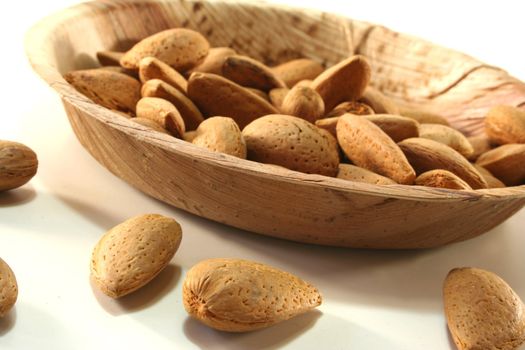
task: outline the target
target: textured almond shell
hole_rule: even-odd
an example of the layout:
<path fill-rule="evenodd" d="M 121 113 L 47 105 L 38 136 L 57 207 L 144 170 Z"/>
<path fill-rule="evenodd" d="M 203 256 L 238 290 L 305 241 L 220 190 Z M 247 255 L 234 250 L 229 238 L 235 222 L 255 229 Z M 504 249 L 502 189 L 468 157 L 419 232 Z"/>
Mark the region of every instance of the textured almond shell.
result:
<path fill-rule="evenodd" d="M 272 68 L 273 73 L 285 83 L 288 87 L 292 87 L 301 81 L 308 80 L 313 80 L 323 72 L 324 68 L 321 64 L 316 61 L 309 59 L 301 58 L 303 59 L 297 59 L 286 62 Z"/>
<path fill-rule="evenodd" d="M 320 119 L 315 121 L 315 125 L 320 128 L 327 131 L 332 135 L 337 138 L 337 133 L 336 128 L 340 117 L 338 115 L 337 117 L 333 117 Z"/>
<path fill-rule="evenodd" d="M 183 28 L 176 28 L 162 31 L 143 39 L 134 46 L 124 55 L 120 61 L 121 65 L 126 68 L 138 68 L 141 60 L 146 57 L 155 57 L 181 72 L 193 68 L 202 62 L 208 53 L 209 49 L 209 43 L 201 34 L 195 31 Z"/>
<path fill-rule="evenodd" d="M 268 95 L 271 103 L 274 107 L 280 110 L 281 107 L 284 100 L 290 89 L 286 88 L 277 88 L 270 90 Z"/>
<path fill-rule="evenodd" d="M 435 169 L 423 173 L 418 176 L 415 181 L 415 185 L 431 187 L 452 189 L 459 190 L 472 190 L 471 186 L 454 174 L 446 170 L 440 169 Z"/>
<path fill-rule="evenodd" d="M 220 75 L 222 75 L 222 67 L 226 58 L 230 56 L 236 55 L 236 51 L 234 49 L 227 47 L 217 47 L 215 48 L 210 48 L 209 52 L 203 62 L 189 71 L 189 73 L 196 72 L 210 73 Z"/>
<path fill-rule="evenodd" d="M 277 113 L 277 110 L 271 104 L 260 97 L 250 92 L 239 85 L 218 75 L 197 72 L 192 74 L 188 82 L 188 97 L 194 102 L 205 117 L 220 116 L 224 116 L 229 117 L 235 120 L 241 129 L 256 118 L 266 115 Z"/>
<path fill-rule="evenodd" d="M 368 105 L 373 109 L 375 113 L 382 114 L 389 114 L 398 115 L 400 114 L 400 110 L 397 104 L 391 99 L 385 95 L 380 91 L 368 85 L 365 90 L 359 101 Z"/>
<path fill-rule="evenodd" d="M 482 166 L 492 173 L 496 178 L 500 180 L 508 186 L 515 186 L 525 183 L 525 144 L 510 144 L 506 145 L 503 145 L 481 155 L 475 163 Z"/>
<path fill-rule="evenodd" d="M 163 81 L 158 79 L 153 79 L 144 83 L 141 90 L 141 95 L 144 97 L 155 97 L 164 99 L 172 103 L 178 111 L 184 121 L 185 128 L 187 131 L 191 130 L 195 130 L 204 119 L 201 113 L 195 104 L 184 94 L 182 92 Z"/>
<path fill-rule="evenodd" d="M 493 107 L 489 110 L 485 119 L 485 130 L 491 143 L 500 145 L 502 144 L 525 143 L 525 111 L 521 109 L 511 106 L 501 105 Z"/>
<path fill-rule="evenodd" d="M 339 144 L 348 158 L 356 165 L 369 170 L 373 172 L 387 177 L 401 184 L 412 184 L 415 178 L 415 173 L 404 154 L 390 137 L 376 125 L 362 116 L 358 116 L 349 114 L 345 114 L 339 118 L 336 128 L 337 137 Z"/>
<path fill-rule="evenodd" d="M 158 123 L 172 135 L 181 139 L 185 131 L 185 125 L 183 120 L 175 106 L 170 102 L 161 98 L 151 97 L 142 97 L 137 104 L 137 117 L 142 118 L 150 119 Z"/>
<path fill-rule="evenodd" d="M 0 140 L 0 192 L 16 188 L 21 186 L 28 182 L 37 172 L 38 164 L 37 156 L 33 150 L 26 146 L 20 143 Z"/>
<path fill-rule="evenodd" d="M 456 150 L 462 155 L 468 159 L 474 153 L 474 149 L 466 137 L 459 131 L 447 126 L 438 124 L 421 124 L 420 129 L 420 137 L 433 140 L 444 144 Z"/>
<path fill-rule="evenodd" d="M 416 108 L 409 106 L 399 105 L 399 114 L 403 116 L 411 118 L 417 121 L 421 124 L 438 124 L 448 126 L 451 124 L 442 116 L 425 110 L 420 108 Z"/>
<path fill-rule="evenodd" d="M 525 312 L 523 304 L 519 297 L 506 282 L 492 272 L 474 268 L 456 268 L 449 272 L 445 280 L 443 289 L 444 305 L 449 330 L 456 345 L 459 350 L 472 350 L 491 349 L 510 350 L 517 349 L 525 340 Z"/>
<path fill-rule="evenodd" d="M 324 102 L 317 92 L 309 87 L 301 86 L 295 86 L 287 93 L 283 101 L 280 109 L 281 113 L 298 117 L 313 123 L 324 115 Z"/>
<path fill-rule="evenodd" d="M 128 112 L 134 113 L 136 104 L 140 98 L 140 82 L 133 78 L 125 74 L 105 69 L 91 69 L 87 70 L 81 70 L 70 72 L 64 75 L 65 80 L 83 94 L 94 102 L 107 108 L 129 113 Z"/>
<path fill-rule="evenodd" d="M 149 128 L 162 133 L 169 134 L 167 130 L 162 127 L 159 123 L 151 119 L 137 117 L 131 119 L 133 122 Z"/>
<path fill-rule="evenodd" d="M 368 105 L 362 102 L 354 101 L 345 101 L 336 106 L 332 111 L 326 113 L 325 118 L 337 117 L 347 113 L 358 115 L 368 115 L 375 114 L 375 111 Z"/>
<path fill-rule="evenodd" d="M 147 214 L 134 217 L 114 227 L 102 236 L 93 250 L 91 264 L 91 276 L 96 285 L 107 295 L 114 298 L 119 298 L 136 290 L 143 286 L 153 279 L 170 261 L 179 247 L 182 237 L 182 231 L 180 225 L 173 219 L 156 214 Z"/>
<path fill-rule="evenodd" d="M 487 184 L 479 172 L 463 156 L 453 149 L 441 143 L 432 140 L 420 138 L 410 138 L 400 142 L 399 145 L 405 154 L 410 163 L 418 174 L 420 174 L 430 170 L 439 169 L 447 170 L 453 173 L 469 184 L 474 189 L 487 188 Z"/>
<path fill-rule="evenodd" d="M 491 150 L 492 148 L 486 134 L 479 134 L 481 135 L 472 136 L 467 138 L 467 139 L 473 148 L 473 153 L 467 158 L 471 161 L 474 161 L 478 159 L 480 155 Z"/>
<path fill-rule="evenodd" d="M 0 318 L 6 315 L 7 312 L 13 307 L 16 302 L 18 295 L 18 287 L 17 282 L 15 276 L 13 272 L 6 262 L 0 258 Z"/>
<path fill-rule="evenodd" d="M 474 166 L 483 177 L 487 183 L 488 184 L 488 188 L 502 188 L 506 187 L 504 183 L 495 177 L 494 177 L 492 173 L 482 166 L 478 165 L 479 164 L 474 164 Z"/>
<path fill-rule="evenodd" d="M 339 164 L 339 168 L 337 178 L 358 182 L 380 185 L 391 185 L 396 184 L 396 182 L 386 177 L 377 174 L 363 168 L 358 167 L 354 165 L 348 164 Z"/>
<path fill-rule="evenodd" d="M 291 274 L 263 264 L 239 259 L 208 259 L 197 264 L 188 271 L 183 286 L 183 301 L 186 311 L 193 317 L 211 327 L 219 330 L 231 332 L 244 332 L 264 328 L 289 319 L 308 311 L 320 305 L 322 301 L 321 296 L 317 289 L 310 284 Z"/>
<path fill-rule="evenodd" d="M 280 165 L 289 169 L 307 173 L 312 173 L 330 176 L 336 176 L 339 162 L 338 150 L 328 137 L 312 124 L 302 119 L 292 116 L 275 114 L 265 116 L 254 121 L 244 128 L 242 133 L 248 149 L 248 159 L 264 163 Z"/>
<path fill-rule="evenodd" d="M 273 73 L 271 69 L 262 63 L 250 57 L 239 55 L 233 55 L 226 58 L 223 64 L 222 71 L 222 75 L 226 78 L 242 86 L 258 89 L 264 91 L 268 91 L 272 89 L 286 87 L 286 84 Z"/>
<path fill-rule="evenodd" d="M 155 79 L 159 79 L 163 81 L 182 92 L 186 94 L 187 88 L 187 82 L 185 78 L 178 72 L 174 69 L 165 63 L 153 57 L 146 57 L 140 61 L 139 66 L 139 75 L 141 83 L 145 83 L 149 80 Z"/>
<path fill-rule="evenodd" d="M 310 87 L 316 91 L 322 98 L 325 104 L 325 110 L 331 110 L 340 103 L 346 101 L 356 100 L 360 98 L 364 92 L 370 80 L 371 70 L 367 60 L 362 56 L 358 55 L 354 55 L 327 69 L 312 82 Z"/>
<path fill-rule="evenodd" d="M 193 144 L 203 147 L 215 152 L 219 152 L 245 159 L 247 154 L 246 144 L 245 143 L 240 130 L 238 126 L 232 118 L 224 117 L 213 117 L 207 119 L 200 124 L 196 131 L 196 135 L 192 140 Z"/>
<path fill-rule="evenodd" d="M 383 130 L 387 135 L 391 137 L 394 142 L 398 142 L 408 138 L 414 137 L 418 137 L 420 132 L 419 126 L 418 122 L 412 119 L 401 116 L 396 115 L 384 114 L 375 114 L 371 115 L 366 115 L 365 117 Z"/>

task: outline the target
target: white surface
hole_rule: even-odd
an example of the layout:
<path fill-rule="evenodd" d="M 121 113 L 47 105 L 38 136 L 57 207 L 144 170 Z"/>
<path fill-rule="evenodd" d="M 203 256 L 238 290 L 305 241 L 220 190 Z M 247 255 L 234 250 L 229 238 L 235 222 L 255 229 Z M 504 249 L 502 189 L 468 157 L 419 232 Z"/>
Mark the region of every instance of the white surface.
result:
<path fill-rule="evenodd" d="M 9 263 L 17 276 L 20 292 L 17 305 L 7 318 L 0 320 L 0 349 L 274 349 L 452 349 L 442 309 L 441 286 L 447 271 L 456 266 L 474 266 L 489 269 L 499 274 L 525 299 L 525 280 L 523 276 L 525 210 L 520 212 L 501 226 L 476 239 L 435 250 L 392 252 L 366 251 L 309 246 L 259 236 L 210 222 L 165 205 L 144 195 L 113 176 L 92 159 L 76 140 L 70 128 L 58 97 L 30 70 L 23 53 L 23 34 L 30 25 L 43 16 L 74 1 L 10 2 L 8 10 L 0 12 L 2 82 L 0 86 L 2 100 L 0 138 L 24 142 L 38 153 L 40 164 L 38 175 L 23 188 L 0 195 L 0 256 Z M 185 271 L 200 260 L 211 257 L 240 257 L 264 262 L 296 274 L 318 286 L 324 296 L 324 304 L 316 311 L 259 332 L 235 335 L 216 332 L 188 319 L 181 303 L 181 286 Z M 376 22 L 462 50 L 492 64 L 502 66 L 525 81 L 522 11 L 518 1 L 469 2 L 449 1 L 430 5 L 426 2 L 397 2 L 346 1 L 344 7 L 335 1 L 304 1 L 287 1 L 339 12 L 355 18 Z M 134 215 L 146 212 L 156 212 L 174 217 L 181 223 L 184 233 L 182 244 L 170 266 L 147 287 L 119 301 L 114 301 L 93 290 L 89 283 L 89 261 L 92 247 L 107 229 Z"/>

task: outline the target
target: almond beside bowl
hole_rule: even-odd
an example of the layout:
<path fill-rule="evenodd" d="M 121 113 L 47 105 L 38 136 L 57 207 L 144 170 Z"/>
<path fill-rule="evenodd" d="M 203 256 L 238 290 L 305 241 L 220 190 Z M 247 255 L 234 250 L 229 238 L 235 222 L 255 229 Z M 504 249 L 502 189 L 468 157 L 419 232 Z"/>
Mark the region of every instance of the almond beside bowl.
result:
<path fill-rule="evenodd" d="M 227 46 L 272 65 L 297 57 L 311 58 L 330 66 L 352 54 L 360 54 L 367 57 L 372 67 L 372 85 L 403 106 L 416 106 L 443 115 L 456 127 L 472 136 L 483 130 L 483 119 L 487 110 L 495 104 L 522 105 L 525 101 L 525 85 L 502 70 L 488 66 L 470 57 L 385 28 L 330 14 L 248 2 L 154 1 L 133 1 L 87 2 L 48 17 L 33 27 L 26 37 L 26 50 L 33 68 L 59 93 L 76 136 L 89 153 L 111 172 L 145 193 L 174 206 L 206 218 L 257 233 L 295 241 L 326 245 L 364 248 L 397 249 L 434 247 L 468 239 L 483 233 L 505 220 L 525 205 L 525 186 L 471 191 L 460 191 L 399 185 L 384 186 L 359 183 L 318 175 L 305 174 L 209 151 L 184 141 L 150 130 L 96 104 L 78 92 L 64 80 L 63 74 L 72 70 L 95 67 L 96 52 L 106 50 L 125 51 L 142 38 L 168 28 L 185 27 L 201 32 L 213 46 Z"/>

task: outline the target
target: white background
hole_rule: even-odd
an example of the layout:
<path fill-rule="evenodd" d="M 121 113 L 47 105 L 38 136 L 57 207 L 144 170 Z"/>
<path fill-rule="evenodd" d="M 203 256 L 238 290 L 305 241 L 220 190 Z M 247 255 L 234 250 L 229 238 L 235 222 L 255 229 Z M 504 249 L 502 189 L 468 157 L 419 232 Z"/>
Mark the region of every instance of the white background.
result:
<path fill-rule="evenodd" d="M 17 276 L 20 292 L 16 307 L 0 324 L 0 349 L 275 349 L 452 349 L 442 309 L 441 286 L 447 271 L 456 266 L 476 266 L 497 272 L 525 299 L 524 211 L 483 236 L 469 241 L 434 250 L 389 252 L 317 247 L 271 239 L 210 222 L 165 205 L 140 193 L 112 175 L 92 159 L 76 140 L 70 128 L 58 97 L 31 71 L 23 52 L 23 34 L 37 19 L 77 1 L 12 1 L 0 13 L 1 52 L 0 57 L 0 138 L 24 142 L 38 153 L 40 164 L 38 175 L 23 188 L 0 195 L 0 256 L 9 263 Z M 211 257 L 240 257 L 264 262 L 296 274 L 318 286 L 324 296 L 324 303 L 318 310 L 265 330 L 246 334 L 227 334 L 211 330 L 188 318 L 181 304 L 181 286 L 186 270 L 199 261 Z M 525 81 L 525 53 L 522 1 L 441 1 L 432 3 L 420 1 L 290 1 L 286 3 L 334 11 L 358 19 L 379 23 L 468 53 L 490 64 L 500 66 Z M 175 217 L 181 224 L 184 232 L 182 244 L 171 264 L 147 287 L 117 302 L 92 289 L 89 282 L 89 261 L 92 247 L 107 229 L 134 215 L 155 212 Z"/>

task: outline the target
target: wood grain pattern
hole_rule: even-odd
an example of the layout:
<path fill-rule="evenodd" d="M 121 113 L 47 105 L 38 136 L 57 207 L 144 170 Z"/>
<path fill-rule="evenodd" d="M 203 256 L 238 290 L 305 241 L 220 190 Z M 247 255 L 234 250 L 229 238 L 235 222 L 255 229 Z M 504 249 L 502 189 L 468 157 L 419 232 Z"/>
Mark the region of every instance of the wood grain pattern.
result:
<path fill-rule="evenodd" d="M 258 233 L 302 242 L 349 247 L 398 249 L 434 247 L 474 237 L 501 223 L 525 205 L 525 186 L 462 192 L 434 188 L 372 185 L 295 172 L 207 151 L 191 144 L 150 130 L 91 102 L 64 81 L 62 74 L 71 70 L 96 66 L 96 52 L 102 50 L 125 50 L 141 38 L 167 28 L 184 27 L 199 30 L 215 46 L 232 46 L 238 53 L 249 55 L 271 65 L 299 57 L 313 58 L 328 66 L 354 53 L 365 55 L 372 65 L 372 84 L 397 101 L 412 106 L 422 106 L 445 116 L 453 125 L 473 135 L 481 130 L 483 117 L 488 108 L 499 103 L 518 105 L 525 103 L 525 85 L 498 68 L 488 66 L 467 56 L 385 28 L 324 13 L 249 3 L 185 1 L 114 1 L 89 2 L 67 9 L 40 22 L 26 36 L 26 50 L 33 67 L 61 96 L 73 130 L 84 147 L 107 169 L 133 186 L 154 197 L 200 216 Z M 165 174 L 170 174 L 168 183 Z"/>

